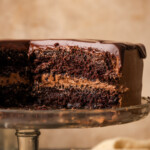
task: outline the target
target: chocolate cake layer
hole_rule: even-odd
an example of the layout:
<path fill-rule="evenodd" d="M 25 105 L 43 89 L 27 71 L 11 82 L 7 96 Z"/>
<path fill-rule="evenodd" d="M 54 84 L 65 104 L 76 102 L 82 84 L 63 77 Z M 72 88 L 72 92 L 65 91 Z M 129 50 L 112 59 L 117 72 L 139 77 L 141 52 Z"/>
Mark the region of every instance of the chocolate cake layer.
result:
<path fill-rule="evenodd" d="M 77 77 L 81 77 L 86 78 L 92 80 L 98 79 L 103 82 L 108 82 L 113 84 L 117 83 L 119 79 L 118 70 L 120 67 L 118 59 L 120 59 L 114 55 L 108 52 L 101 52 L 96 49 L 88 48 L 90 49 L 81 48 L 73 46 L 69 47 L 69 46 L 65 47 L 59 46 L 61 47 L 57 46 L 53 48 L 41 49 L 36 49 L 32 51 L 30 51 L 30 55 L 29 55 L 31 63 L 32 68 L 31 70 L 36 77 L 38 78 L 40 73 L 50 73 L 50 72 L 54 74 L 63 74 L 67 73 L 69 75 Z"/>
<path fill-rule="evenodd" d="M 0 106 L 7 107 L 5 108 L 10 107 L 18 107 L 28 105 L 31 103 L 33 103 L 33 98 L 31 98 L 31 93 L 30 95 L 31 90 L 31 86 L 29 84 L 19 83 L 12 83 L 14 84 L 10 83 L 12 84 L 4 85 L 6 86 L 0 85 Z"/>
<path fill-rule="evenodd" d="M 34 98 L 39 100 L 35 103 L 40 106 L 41 106 L 45 105 L 50 107 L 52 109 L 60 109 L 64 108 L 71 109 L 93 109 L 110 108 L 114 106 L 119 106 L 120 93 L 116 91 L 106 91 L 102 89 L 88 89 L 88 88 L 83 90 L 76 88 L 71 88 L 73 87 L 67 88 L 65 88 L 60 90 L 56 88 L 46 87 L 39 87 L 38 89 L 34 89 L 33 92 L 33 96 Z"/>

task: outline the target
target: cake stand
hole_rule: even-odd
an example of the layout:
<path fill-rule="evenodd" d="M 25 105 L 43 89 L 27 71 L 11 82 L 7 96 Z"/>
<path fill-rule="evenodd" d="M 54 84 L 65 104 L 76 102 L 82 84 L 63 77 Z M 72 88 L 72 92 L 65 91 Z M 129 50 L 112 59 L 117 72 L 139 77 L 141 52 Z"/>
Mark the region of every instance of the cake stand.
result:
<path fill-rule="evenodd" d="M 139 120 L 143 118 L 148 115 L 150 106 L 150 99 L 148 98 L 142 98 L 142 102 L 141 105 L 132 106 L 128 107 L 111 109 L 95 110 L 28 110 L 6 109 L 0 109 L 0 128 L 9 128 L 14 129 L 16 130 L 16 134 L 18 141 L 18 146 L 19 150 L 38 150 L 38 138 L 40 134 L 40 129 L 47 129 L 68 128 L 82 128 L 101 127 L 113 125 L 123 124 Z"/>

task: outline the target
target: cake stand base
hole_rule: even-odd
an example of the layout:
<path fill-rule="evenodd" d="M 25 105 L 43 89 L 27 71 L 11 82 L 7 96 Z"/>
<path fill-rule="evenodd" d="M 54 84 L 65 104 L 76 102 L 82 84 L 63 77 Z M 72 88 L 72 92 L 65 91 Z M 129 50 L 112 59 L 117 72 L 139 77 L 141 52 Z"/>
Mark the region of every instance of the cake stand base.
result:
<path fill-rule="evenodd" d="M 109 109 L 97 110 L 47 110 L 43 111 L 35 110 L 30 110 L 8 109 L 0 109 L 0 128 L 7 128 L 16 129 L 16 134 L 18 142 L 18 149 L 21 150 L 38 150 L 38 138 L 40 134 L 39 130 L 42 129 L 47 129 L 68 128 L 83 128 L 102 127 L 106 126 L 123 124 L 139 120 L 143 118 L 149 114 L 150 108 L 150 102 L 149 98 L 142 98 L 142 102 L 141 105 L 138 105 L 127 107 Z"/>
<path fill-rule="evenodd" d="M 35 129 L 28 130 L 24 130 L 18 129 L 17 128 L 16 133 L 18 144 L 18 149 L 21 150 L 38 150 L 38 145 L 39 141 L 38 143 L 38 138 L 40 134 L 39 130 L 33 130 Z"/>

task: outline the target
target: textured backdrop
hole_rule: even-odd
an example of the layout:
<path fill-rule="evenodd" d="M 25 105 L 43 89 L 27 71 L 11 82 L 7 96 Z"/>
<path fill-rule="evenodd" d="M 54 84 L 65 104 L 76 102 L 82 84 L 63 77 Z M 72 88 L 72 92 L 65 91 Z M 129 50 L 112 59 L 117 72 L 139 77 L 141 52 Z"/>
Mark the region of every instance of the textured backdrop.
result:
<path fill-rule="evenodd" d="M 0 0 L 0 39 L 26 39 L 30 38 L 34 39 L 51 38 L 77 38 L 100 39 L 116 40 L 118 41 L 139 42 L 144 43 L 147 49 L 147 51 L 149 56 L 150 43 L 150 0 L 106 0 Z M 77 129 L 69 130 L 71 129 L 61 130 L 42 130 L 41 140 L 40 147 L 72 147 L 89 147 L 96 144 L 100 141 L 104 139 L 119 136 L 129 136 L 137 138 L 150 138 L 150 130 L 149 126 L 150 122 L 150 117 L 146 118 L 146 119 L 133 123 L 125 125 L 108 127 L 104 128 L 86 129 Z M 150 60 L 148 56 L 145 62 L 144 74 L 143 78 L 143 95 L 150 95 L 149 90 L 150 92 Z M 7 135 L 12 134 L 11 130 Z"/>

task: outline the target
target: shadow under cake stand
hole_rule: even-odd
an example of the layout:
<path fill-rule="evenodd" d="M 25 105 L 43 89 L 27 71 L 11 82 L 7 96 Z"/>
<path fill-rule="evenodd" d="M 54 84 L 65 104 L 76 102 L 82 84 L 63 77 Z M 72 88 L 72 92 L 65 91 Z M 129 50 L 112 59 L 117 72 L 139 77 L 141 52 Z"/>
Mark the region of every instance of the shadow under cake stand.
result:
<path fill-rule="evenodd" d="M 18 141 L 18 149 L 21 150 L 38 150 L 38 138 L 40 134 L 39 128 L 40 129 L 48 129 L 69 128 L 82 128 L 103 127 L 113 125 L 123 124 L 139 120 L 143 118 L 148 115 L 150 106 L 150 102 L 148 98 L 142 98 L 142 102 L 141 105 L 138 105 L 127 107 L 113 109 L 93 110 L 28 110 L 6 109 L 0 109 L 0 128 L 9 128 L 14 129 L 16 130 L 16 134 Z"/>

